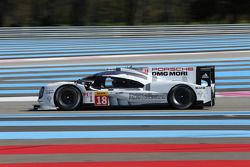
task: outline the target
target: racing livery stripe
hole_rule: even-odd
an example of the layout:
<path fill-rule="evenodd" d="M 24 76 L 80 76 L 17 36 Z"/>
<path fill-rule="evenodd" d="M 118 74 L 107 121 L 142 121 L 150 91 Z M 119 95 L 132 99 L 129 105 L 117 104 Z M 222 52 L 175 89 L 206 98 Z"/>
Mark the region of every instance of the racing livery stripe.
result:
<path fill-rule="evenodd" d="M 6 146 L 0 146 L 0 154 L 56 154 L 75 153 L 73 154 L 80 153 L 130 153 L 153 152 L 250 152 L 250 144 L 66 144 L 64 145 L 28 145 Z"/>
<path fill-rule="evenodd" d="M 43 166 L 49 167 L 53 167 L 57 166 L 64 167 L 126 167 L 130 166 L 137 167 L 143 166 L 144 167 L 168 167 L 166 166 L 173 167 L 212 167 L 210 166 L 217 167 L 236 167 L 234 166 L 241 167 L 249 167 L 250 165 L 250 160 L 191 160 L 187 161 L 130 161 L 110 162 L 68 162 L 48 163 L 22 163 L 4 164 L 0 164 L 0 167 L 45 167 Z"/>

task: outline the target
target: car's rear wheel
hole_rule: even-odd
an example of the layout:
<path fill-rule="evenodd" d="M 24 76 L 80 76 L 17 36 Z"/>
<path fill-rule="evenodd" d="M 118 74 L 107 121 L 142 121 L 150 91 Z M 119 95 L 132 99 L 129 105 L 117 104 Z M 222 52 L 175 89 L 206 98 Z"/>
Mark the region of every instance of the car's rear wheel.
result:
<path fill-rule="evenodd" d="M 196 98 L 196 96 L 193 90 L 193 89 L 186 85 L 182 84 L 181 85 L 177 85 L 170 90 L 168 97 L 169 104 L 174 108 L 177 109 L 187 109 L 191 107 L 195 102 Z"/>
<path fill-rule="evenodd" d="M 56 91 L 54 101 L 55 99 L 55 105 L 61 110 L 74 110 L 78 108 L 80 106 L 82 97 L 81 94 L 80 90 L 76 87 L 75 86 L 67 85 L 68 86 L 63 86 L 61 87 Z"/>

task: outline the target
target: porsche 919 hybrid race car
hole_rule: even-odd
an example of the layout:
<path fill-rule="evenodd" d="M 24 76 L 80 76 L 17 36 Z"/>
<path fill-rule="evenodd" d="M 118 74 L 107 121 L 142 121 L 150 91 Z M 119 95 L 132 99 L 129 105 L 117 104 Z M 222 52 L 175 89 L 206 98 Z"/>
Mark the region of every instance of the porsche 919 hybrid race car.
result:
<path fill-rule="evenodd" d="M 212 66 L 202 66 L 198 67 L 181 67 L 137 68 L 121 68 L 111 69 L 91 75 L 73 82 L 61 82 L 51 83 L 41 88 L 39 94 L 38 104 L 34 105 L 34 110 L 75 110 L 81 107 L 82 108 L 89 106 L 97 107 L 106 106 L 113 107 L 118 106 L 135 106 L 158 105 L 167 105 L 175 109 L 186 109 L 198 106 L 213 106 L 215 99 L 215 68 Z"/>

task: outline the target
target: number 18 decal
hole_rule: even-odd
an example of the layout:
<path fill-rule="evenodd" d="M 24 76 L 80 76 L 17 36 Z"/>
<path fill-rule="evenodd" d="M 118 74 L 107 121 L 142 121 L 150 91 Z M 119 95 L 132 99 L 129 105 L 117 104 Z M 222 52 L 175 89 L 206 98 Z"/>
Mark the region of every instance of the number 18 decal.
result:
<path fill-rule="evenodd" d="M 108 92 L 95 92 L 95 106 L 108 106 L 109 104 Z"/>

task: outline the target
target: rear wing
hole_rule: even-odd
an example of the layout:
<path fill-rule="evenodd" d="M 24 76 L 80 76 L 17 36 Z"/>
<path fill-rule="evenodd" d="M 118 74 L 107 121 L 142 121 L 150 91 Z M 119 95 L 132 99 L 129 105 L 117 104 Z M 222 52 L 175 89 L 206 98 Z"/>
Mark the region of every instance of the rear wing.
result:
<path fill-rule="evenodd" d="M 200 66 L 196 67 L 196 84 L 202 85 L 203 83 L 201 82 L 206 82 L 208 86 L 209 86 L 213 87 L 211 86 L 215 85 L 215 66 Z"/>
<path fill-rule="evenodd" d="M 215 104 L 215 90 L 216 92 L 215 87 L 215 66 L 199 66 L 197 67 L 196 68 L 196 84 L 202 85 L 203 83 L 201 82 L 203 82 L 209 86 L 211 87 L 211 104 L 209 105 L 214 106 Z"/>

